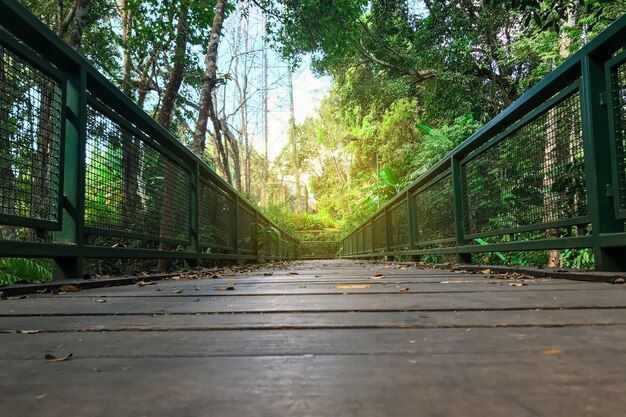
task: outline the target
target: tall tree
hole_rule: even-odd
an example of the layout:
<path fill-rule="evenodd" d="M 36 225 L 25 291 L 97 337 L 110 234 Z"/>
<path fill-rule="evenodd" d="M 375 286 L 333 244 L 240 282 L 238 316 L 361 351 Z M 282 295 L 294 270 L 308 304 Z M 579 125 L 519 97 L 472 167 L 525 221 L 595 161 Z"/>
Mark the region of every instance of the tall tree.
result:
<path fill-rule="evenodd" d="M 216 3 L 215 12 L 205 58 L 205 70 L 202 79 L 202 86 L 198 106 L 199 110 L 193 137 L 193 150 L 200 158 L 204 159 L 204 154 L 206 145 L 207 125 L 209 117 L 213 125 L 213 135 L 217 150 L 218 158 L 218 164 L 227 182 L 232 183 L 228 157 L 222 136 L 220 121 L 217 114 L 215 95 L 215 90 L 217 83 L 217 71 L 218 49 L 224 21 L 227 11 L 227 0 L 218 0 Z"/>

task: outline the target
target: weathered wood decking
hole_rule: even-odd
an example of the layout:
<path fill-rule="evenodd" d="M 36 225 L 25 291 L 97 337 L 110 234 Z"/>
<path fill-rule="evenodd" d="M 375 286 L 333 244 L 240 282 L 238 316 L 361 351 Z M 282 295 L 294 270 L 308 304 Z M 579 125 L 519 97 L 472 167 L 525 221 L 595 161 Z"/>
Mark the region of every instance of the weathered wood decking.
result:
<path fill-rule="evenodd" d="M 9 417 L 70 416 L 140 417 L 145 416 L 498 416 L 623 416 L 626 405 L 626 286 L 546 279 L 516 280 L 446 271 L 343 261 L 297 263 L 288 268 L 299 275 L 288 275 L 286 268 L 266 277 L 263 270 L 222 279 L 162 281 L 155 285 L 95 289 L 55 296 L 42 294 L 22 299 L 0 301 L 0 415 Z M 43 355 L 64 356 L 73 353 L 71 360 L 48 364 Z M 219 291 L 220 286 L 235 286 L 235 290 Z M 20 330 L 40 330 L 32 334 L 21 334 Z M 385 274 L 384 278 L 372 279 L 375 273 Z"/>

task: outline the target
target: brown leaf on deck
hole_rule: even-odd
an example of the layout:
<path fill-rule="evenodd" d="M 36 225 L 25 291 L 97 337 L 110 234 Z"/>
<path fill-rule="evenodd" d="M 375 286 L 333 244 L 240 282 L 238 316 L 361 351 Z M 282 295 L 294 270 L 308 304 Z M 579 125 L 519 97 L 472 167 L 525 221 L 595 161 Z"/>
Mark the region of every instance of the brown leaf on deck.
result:
<path fill-rule="evenodd" d="M 36 329 L 26 329 L 18 331 L 18 333 L 25 334 L 33 334 L 40 333 L 40 330 Z"/>
<path fill-rule="evenodd" d="M 405 293 L 410 291 L 410 288 L 404 288 L 400 289 L 400 291 L 401 293 Z"/>
<path fill-rule="evenodd" d="M 149 285 L 153 285 L 158 284 L 154 281 L 146 281 L 142 280 L 138 282 L 137 283 L 136 285 L 141 287 Z"/>
<path fill-rule="evenodd" d="M 57 357 L 51 354 L 46 354 L 45 356 L 45 360 L 48 362 L 60 362 L 69 360 L 73 355 L 74 354 L 70 353 L 69 354 L 63 357 Z"/>
<path fill-rule="evenodd" d="M 364 289 L 371 288 L 371 285 L 367 284 L 351 284 L 347 285 L 336 285 L 336 288 L 339 289 Z"/>
<path fill-rule="evenodd" d="M 231 286 L 222 286 L 214 288 L 219 291 L 230 291 L 235 290 L 235 288 Z"/>
<path fill-rule="evenodd" d="M 63 285 L 57 289 L 57 292 L 61 293 L 62 292 L 79 292 L 80 290 L 81 289 L 76 286 L 68 284 L 64 285 Z"/>
<path fill-rule="evenodd" d="M 545 355 L 557 355 L 561 353 L 561 352 L 559 348 L 548 348 L 550 349 L 546 349 L 543 353 Z"/>

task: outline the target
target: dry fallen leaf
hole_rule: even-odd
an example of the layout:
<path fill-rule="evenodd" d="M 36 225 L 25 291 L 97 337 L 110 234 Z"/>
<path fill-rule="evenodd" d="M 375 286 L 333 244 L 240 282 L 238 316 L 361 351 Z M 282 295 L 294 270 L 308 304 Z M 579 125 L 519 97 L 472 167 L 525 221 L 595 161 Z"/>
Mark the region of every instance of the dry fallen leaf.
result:
<path fill-rule="evenodd" d="M 178 294 L 183 292 L 183 290 L 182 289 L 174 288 L 170 291 L 173 293 Z"/>
<path fill-rule="evenodd" d="M 64 285 L 63 285 L 56 290 L 59 292 L 79 292 L 80 290 L 81 289 L 76 286 L 68 284 Z"/>
<path fill-rule="evenodd" d="M 409 292 L 410 288 L 404 288 L 400 289 L 400 292 L 404 293 Z"/>
<path fill-rule="evenodd" d="M 222 286 L 214 288 L 219 291 L 231 291 L 236 289 L 232 286 Z"/>
<path fill-rule="evenodd" d="M 486 270 L 481 270 L 480 273 L 488 275 L 492 273 L 491 269 L 484 269 Z"/>
<path fill-rule="evenodd" d="M 157 283 L 154 281 L 146 281 L 142 280 L 138 282 L 137 281 L 137 286 L 143 287 L 144 286 L 150 285 L 154 285 Z"/>
<path fill-rule="evenodd" d="M 298 272 L 290 271 L 285 275 L 299 275 L 299 273 Z"/>
<path fill-rule="evenodd" d="M 45 360 L 48 362 L 59 362 L 69 360 L 72 356 L 74 354 L 70 353 L 69 354 L 63 357 L 61 357 L 57 358 L 57 357 L 51 354 L 46 354 L 45 356 Z"/>
<path fill-rule="evenodd" d="M 557 355 L 561 353 L 560 349 L 558 348 L 549 348 L 544 351 L 543 354 L 548 355 Z"/>
<path fill-rule="evenodd" d="M 20 330 L 19 333 L 24 334 L 35 334 L 40 332 L 40 330 L 32 329 L 33 330 L 27 329 L 23 330 Z"/>
<path fill-rule="evenodd" d="M 380 273 L 375 273 L 377 274 L 372 275 L 377 278 L 381 278 L 384 277 L 384 274 Z"/>
<path fill-rule="evenodd" d="M 227 285 L 232 286 L 236 285 L 236 282 L 228 282 Z"/>
<path fill-rule="evenodd" d="M 273 274 L 273 272 L 267 272 L 263 273 L 263 276 L 272 276 Z"/>
<path fill-rule="evenodd" d="M 99 299 L 94 302 L 99 303 L 104 303 L 108 301 L 104 299 L 103 299 Z"/>
<path fill-rule="evenodd" d="M 123 248 L 126 246 L 123 243 L 119 242 L 114 244 L 110 247 L 115 248 Z"/>
<path fill-rule="evenodd" d="M 339 289 L 364 289 L 371 288 L 371 285 L 367 284 L 351 284 L 347 285 L 336 285 L 336 288 Z"/>
<path fill-rule="evenodd" d="M 623 284 L 625 283 L 625 279 L 620 277 L 621 278 L 615 278 L 613 281 L 614 284 Z"/>
<path fill-rule="evenodd" d="M 509 286 L 520 287 L 526 286 L 528 284 L 522 283 L 510 283 Z"/>

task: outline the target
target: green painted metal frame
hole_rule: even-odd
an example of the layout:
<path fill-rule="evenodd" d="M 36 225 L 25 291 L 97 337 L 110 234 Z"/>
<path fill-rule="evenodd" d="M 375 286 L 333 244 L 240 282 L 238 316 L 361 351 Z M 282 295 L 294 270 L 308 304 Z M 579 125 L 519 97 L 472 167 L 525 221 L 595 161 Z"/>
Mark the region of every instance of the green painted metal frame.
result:
<path fill-rule="evenodd" d="M 614 68 L 626 61 L 626 14 L 616 21 L 505 110 L 456 148 L 424 174 L 388 202 L 353 232 L 348 235 L 342 243 L 341 257 L 352 258 L 390 257 L 401 255 L 415 258 L 426 254 L 439 254 L 456 255 L 459 262 L 470 263 L 472 253 L 584 248 L 593 248 L 597 270 L 612 271 L 626 271 L 626 233 L 624 227 L 626 212 L 616 200 L 620 191 L 617 184 L 618 172 L 617 164 L 615 114 L 612 93 L 611 75 Z M 469 234 L 466 229 L 467 221 L 464 165 L 467 161 L 481 154 L 552 107 L 573 94 L 580 94 L 585 174 L 589 215 L 539 224 L 503 229 L 487 233 Z M 416 235 L 415 208 L 412 197 L 449 170 L 452 176 L 454 225 L 455 238 L 419 242 Z M 354 237 L 363 227 L 381 215 L 385 217 L 386 231 L 390 226 L 388 210 L 407 197 L 408 201 L 409 250 L 394 250 L 388 246 L 385 251 L 358 252 L 354 246 Z M 591 235 L 545 239 L 512 241 L 482 245 L 472 243 L 473 239 L 511 235 L 527 232 L 575 226 L 591 225 Z M 386 232 L 387 242 L 391 234 Z M 429 248 L 423 246 L 438 246 Z"/>
<path fill-rule="evenodd" d="M 240 261 L 245 260 L 255 261 L 261 258 L 258 252 L 257 236 L 252 235 L 253 249 L 245 250 L 238 248 L 239 209 L 253 214 L 256 231 L 261 222 L 281 231 L 281 241 L 270 255 L 271 259 L 295 259 L 299 242 L 268 219 L 173 136 L 158 124 L 53 32 L 15 0 L 0 0 L 0 29 L 0 43 L 32 65 L 63 85 L 61 140 L 59 217 L 55 222 L 4 215 L 0 215 L 0 224 L 46 229 L 54 232 L 52 242 L 36 242 L 0 240 L 0 257 L 52 258 L 57 265 L 56 278 L 74 278 L 82 276 L 82 267 L 84 258 L 184 259 L 191 266 L 198 260 L 205 259 Z M 87 108 L 88 104 L 95 107 L 107 117 L 137 135 L 144 142 L 182 167 L 190 176 L 191 182 L 189 219 L 190 229 L 186 240 L 156 238 L 135 233 L 105 230 L 85 227 L 84 215 L 85 199 L 85 177 Z M 200 242 L 199 226 L 199 186 L 201 181 L 208 181 L 228 196 L 233 203 L 229 221 L 233 245 L 206 245 Z M 88 245 L 85 240 L 87 235 L 108 236 L 182 245 L 184 250 L 117 248 Z M 206 249 L 219 249 L 222 253 L 208 253 Z"/>

